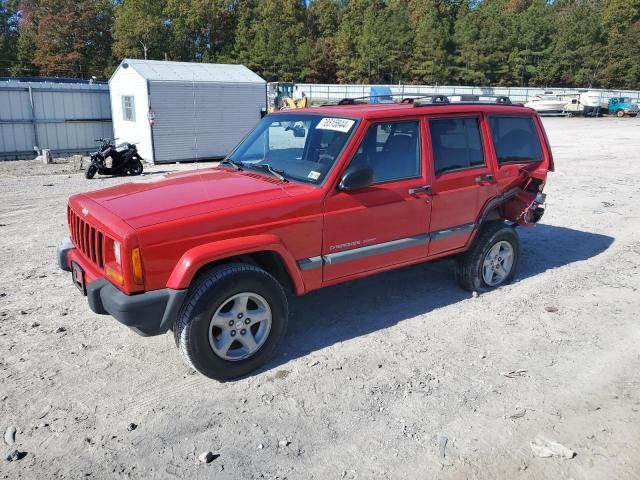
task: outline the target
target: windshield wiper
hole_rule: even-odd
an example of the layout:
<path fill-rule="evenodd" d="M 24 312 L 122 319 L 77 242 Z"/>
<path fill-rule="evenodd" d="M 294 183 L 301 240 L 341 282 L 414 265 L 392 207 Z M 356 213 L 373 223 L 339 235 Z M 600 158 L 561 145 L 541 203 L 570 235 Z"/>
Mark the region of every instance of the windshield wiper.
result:
<path fill-rule="evenodd" d="M 259 168 L 268 172 L 280 180 L 281 181 L 286 182 L 290 181 L 284 176 L 285 172 L 286 171 L 282 170 L 273 168 L 270 164 L 267 163 L 263 164 L 251 164 L 251 168 Z"/>
<path fill-rule="evenodd" d="M 243 170 L 244 165 L 243 162 L 239 161 L 232 160 L 231 158 L 226 158 L 219 163 L 221 164 L 226 164 L 230 165 L 238 170 Z"/>

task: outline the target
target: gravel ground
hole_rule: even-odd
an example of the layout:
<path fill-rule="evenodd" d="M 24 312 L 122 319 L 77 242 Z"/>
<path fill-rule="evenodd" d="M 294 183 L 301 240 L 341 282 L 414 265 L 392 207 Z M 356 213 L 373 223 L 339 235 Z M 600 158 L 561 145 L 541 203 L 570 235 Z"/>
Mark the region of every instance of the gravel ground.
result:
<path fill-rule="evenodd" d="M 402 269 L 292 299 L 290 327 L 283 352 L 268 367 L 246 379 L 222 385 L 185 369 L 170 335 L 142 339 L 109 317 L 93 315 L 69 279 L 55 264 L 56 243 L 66 234 L 65 203 L 70 194 L 120 183 L 126 179 L 85 180 L 72 164 L 38 165 L 31 162 L 0 162 L 0 433 L 13 426 L 17 431 L 13 448 L 26 454 L 11 463 L 0 457 L 0 478 L 21 479 L 131 478 L 310 479 L 480 479 L 493 478 L 640 479 L 640 325 L 640 219 L 637 206 L 640 201 L 640 119 L 545 119 L 558 170 L 549 177 L 547 215 L 535 229 L 520 230 L 524 253 L 515 283 L 475 298 L 455 287 L 450 261 Z M 578 454 L 573 458 L 535 457 L 531 444 L 539 437 L 557 442 Z M 201 452 L 212 451 L 215 458 L 207 464 L 198 461 Z M 150 173 L 201 165 L 152 167 Z"/>

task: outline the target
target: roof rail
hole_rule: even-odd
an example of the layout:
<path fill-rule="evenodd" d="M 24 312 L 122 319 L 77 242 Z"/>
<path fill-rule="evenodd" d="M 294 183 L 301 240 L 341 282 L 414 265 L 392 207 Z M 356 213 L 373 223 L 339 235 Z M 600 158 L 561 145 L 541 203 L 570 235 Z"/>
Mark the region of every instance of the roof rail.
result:
<path fill-rule="evenodd" d="M 367 104 L 369 99 L 376 98 L 403 97 L 400 101 L 401 104 L 411 104 L 415 107 L 444 104 L 495 104 L 521 106 L 519 103 L 514 104 L 508 96 L 473 94 L 434 94 L 426 95 L 414 94 L 417 96 L 410 96 L 410 92 L 402 94 L 377 95 L 348 98 L 344 98 L 335 103 L 326 103 L 321 106 L 341 106 L 361 104 Z"/>
<path fill-rule="evenodd" d="M 451 103 L 449 99 L 446 95 L 430 95 L 428 96 L 424 96 L 411 99 L 406 99 L 410 101 L 404 103 L 412 103 L 414 107 L 417 107 L 429 104 L 441 104 L 445 103 L 446 104 Z"/>
<path fill-rule="evenodd" d="M 405 93 L 401 93 L 397 94 L 389 93 L 391 94 L 374 95 L 355 97 L 347 97 L 342 99 L 337 102 L 332 102 L 323 104 L 320 106 L 339 106 L 360 104 L 364 104 L 368 103 L 367 100 L 378 98 L 403 97 L 402 103 L 412 103 L 413 98 L 407 96 L 412 95 L 419 95 L 421 94 Z M 417 98 L 426 98 L 424 97 L 418 96 Z"/>

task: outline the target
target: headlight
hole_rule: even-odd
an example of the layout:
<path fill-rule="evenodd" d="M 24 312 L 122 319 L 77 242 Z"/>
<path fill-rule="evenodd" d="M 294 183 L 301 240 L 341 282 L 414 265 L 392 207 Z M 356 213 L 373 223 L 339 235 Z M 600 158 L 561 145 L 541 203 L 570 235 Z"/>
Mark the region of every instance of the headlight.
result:
<path fill-rule="evenodd" d="M 119 241 L 117 241 L 117 240 L 113 242 L 113 251 L 115 262 L 119 265 L 121 265 L 121 249 Z"/>

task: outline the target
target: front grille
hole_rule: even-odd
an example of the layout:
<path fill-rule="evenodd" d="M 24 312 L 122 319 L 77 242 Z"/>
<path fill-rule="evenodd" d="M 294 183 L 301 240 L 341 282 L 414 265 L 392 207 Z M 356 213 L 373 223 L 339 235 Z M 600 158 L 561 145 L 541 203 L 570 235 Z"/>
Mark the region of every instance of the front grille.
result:
<path fill-rule="evenodd" d="M 70 208 L 68 208 L 68 223 L 74 245 L 90 260 L 95 264 L 102 269 L 104 266 L 104 261 L 105 235 L 97 229 L 84 220 Z"/>

